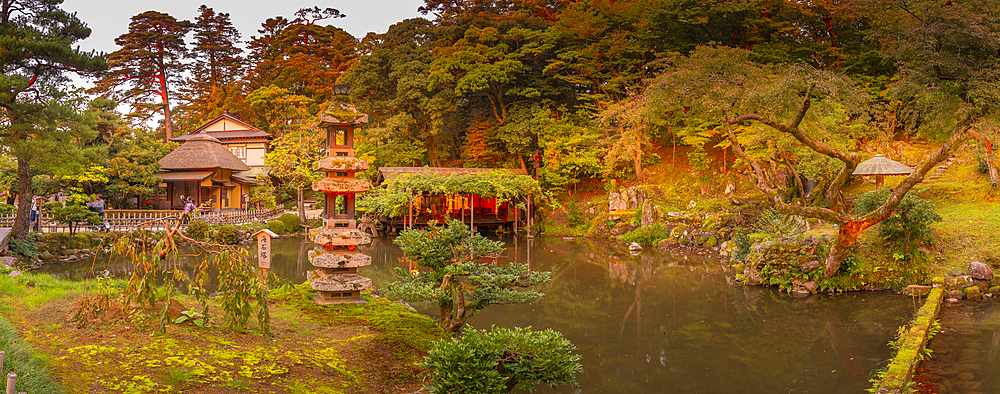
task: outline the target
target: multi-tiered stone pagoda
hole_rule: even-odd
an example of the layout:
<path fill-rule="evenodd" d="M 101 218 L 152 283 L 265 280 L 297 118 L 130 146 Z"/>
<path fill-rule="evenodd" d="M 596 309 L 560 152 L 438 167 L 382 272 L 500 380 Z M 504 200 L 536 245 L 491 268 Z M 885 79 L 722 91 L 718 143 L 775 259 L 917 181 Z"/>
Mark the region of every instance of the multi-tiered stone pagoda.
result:
<path fill-rule="evenodd" d="M 355 178 L 355 172 L 365 170 L 369 167 L 366 161 L 354 157 L 353 135 L 355 127 L 368 122 L 367 115 L 357 111 L 346 96 L 350 91 L 347 85 L 339 84 L 334 86 L 334 99 L 330 107 L 321 113 L 320 127 L 326 129 L 328 156 L 314 164 L 314 170 L 326 172 L 327 176 L 313 184 L 312 189 L 326 194 L 323 227 L 310 231 L 310 240 L 321 246 L 309 252 L 309 262 L 319 269 L 307 272 L 307 279 L 311 287 L 319 292 L 313 296 L 317 304 L 350 303 L 363 303 L 360 292 L 372 287 L 372 280 L 357 273 L 357 269 L 371 264 L 371 257 L 356 250 L 357 246 L 371 243 L 369 235 L 359 230 L 355 218 L 355 196 L 368 190 L 370 185 L 367 181 Z"/>

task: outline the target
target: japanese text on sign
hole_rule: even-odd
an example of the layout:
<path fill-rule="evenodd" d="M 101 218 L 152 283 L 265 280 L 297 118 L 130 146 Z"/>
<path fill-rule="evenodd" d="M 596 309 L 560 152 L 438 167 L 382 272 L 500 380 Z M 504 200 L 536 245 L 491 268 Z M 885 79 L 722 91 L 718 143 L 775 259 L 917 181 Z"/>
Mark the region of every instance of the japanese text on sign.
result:
<path fill-rule="evenodd" d="M 259 267 L 261 268 L 270 269 L 271 238 L 267 234 L 263 233 L 258 235 L 258 253 Z"/>

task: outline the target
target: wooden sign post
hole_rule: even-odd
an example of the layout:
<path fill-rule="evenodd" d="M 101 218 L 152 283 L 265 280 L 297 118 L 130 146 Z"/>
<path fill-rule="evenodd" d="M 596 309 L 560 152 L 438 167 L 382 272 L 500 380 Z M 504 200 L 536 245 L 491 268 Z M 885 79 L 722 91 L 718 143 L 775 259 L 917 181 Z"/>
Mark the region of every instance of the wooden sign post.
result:
<path fill-rule="evenodd" d="M 268 229 L 263 229 L 252 235 L 257 236 L 258 244 L 258 253 L 257 255 L 259 263 L 259 267 L 266 270 L 270 268 L 271 258 L 271 239 L 279 236 Z"/>

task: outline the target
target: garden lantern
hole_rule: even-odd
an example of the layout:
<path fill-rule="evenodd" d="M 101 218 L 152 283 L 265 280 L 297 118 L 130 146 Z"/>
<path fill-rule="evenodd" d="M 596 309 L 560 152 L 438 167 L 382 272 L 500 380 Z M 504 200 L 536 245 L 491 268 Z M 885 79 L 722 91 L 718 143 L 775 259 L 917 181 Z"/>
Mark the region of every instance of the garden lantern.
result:
<path fill-rule="evenodd" d="M 326 195 L 323 223 L 322 227 L 309 232 L 312 241 L 322 246 L 314 249 L 308 253 L 310 263 L 319 269 L 307 272 L 307 279 L 313 289 L 318 291 L 313 300 L 319 304 L 348 303 L 365 303 L 360 296 L 361 291 L 372 287 L 372 280 L 357 273 L 357 268 L 371 265 L 371 257 L 358 251 L 356 246 L 371 243 L 370 236 L 358 229 L 355 217 L 355 195 L 367 191 L 370 186 L 369 182 L 355 178 L 355 172 L 367 170 L 368 162 L 354 157 L 353 138 L 355 127 L 368 121 L 367 115 L 358 112 L 343 96 L 351 91 L 348 85 L 338 84 L 333 87 L 335 95 L 331 106 L 321 113 L 320 127 L 327 131 L 327 156 L 314 164 L 313 170 L 326 172 L 327 176 L 315 182 L 311 188 Z"/>
<path fill-rule="evenodd" d="M 884 183 L 884 176 L 889 175 L 908 175 L 912 173 L 913 169 L 901 163 L 885 157 L 880 154 L 876 154 L 875 156 L 858 164 L 852 175 L 857 176 L 876 176 L 876 189 L 881 188 Z"/>

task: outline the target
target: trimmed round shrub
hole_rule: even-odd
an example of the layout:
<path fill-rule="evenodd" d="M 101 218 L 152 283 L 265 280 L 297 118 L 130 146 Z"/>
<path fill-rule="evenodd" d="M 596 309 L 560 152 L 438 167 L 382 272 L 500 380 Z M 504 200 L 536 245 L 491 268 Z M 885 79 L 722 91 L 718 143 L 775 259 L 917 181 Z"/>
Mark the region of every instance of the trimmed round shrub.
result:
<path fill-rule="evenodd" d="M 267 222 L 267 228 L 274 233 L 279 235 L 283 235 L 286 233 L 285 224 L 280 220 L 272 220 Z"/>
<path fill-rule="evenodd" d="M 206 222 L 198 220 L 192 220 L 188 225 L 185 234 L 189 237 L 198 240 L 204 240 L 207 234 L 210 229 L 210 227 Z"/>
<path fill-rule="evenodd" d="M 298 215 L 290 213 L 284 213 L 277 219 L 284 223 L 285 229 L 288 233 L 293 233 L 297 232 L 301 230 L 301 221 Z"/>
<path fill-rule="evenodd" d="M 215 239 L 217 243 L 224 244 L 233 245 L 239 243 L 240 239 L 240 234 L 239 229 L 234 226 L 228 225 L 223 226 L 219 227 Z"/>

